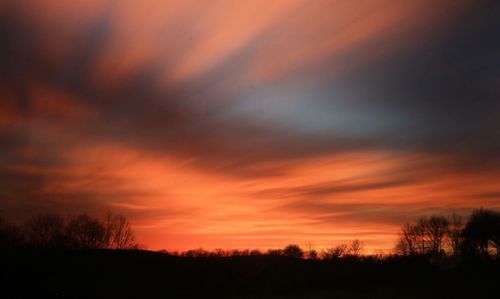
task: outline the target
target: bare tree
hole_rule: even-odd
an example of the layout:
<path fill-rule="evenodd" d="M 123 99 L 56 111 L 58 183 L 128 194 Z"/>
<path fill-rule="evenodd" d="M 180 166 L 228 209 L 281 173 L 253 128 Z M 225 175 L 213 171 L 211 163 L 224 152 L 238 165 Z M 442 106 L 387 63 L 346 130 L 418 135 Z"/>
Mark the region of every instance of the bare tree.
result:
<path fill-rule="evenodd" d="M 490 249 L 494 248 L 498 256 L 500 256 L 500 212 L 481 208 L 473 212 L 465 225 L 462 218 L 458 214 L 453 214 L 449 217 L 437 215 L 433 215 L 429 217 L 420 217 L 414 222 L 405 224 L 401 230 L 398 242 L 395 249 L 397 253 L 405 255 L 436 253 L 444 253 L 447 241 L 454 255 L 459 253 L 469 255 L 488 255 L 492 253 Z"/>
<path fill-rule="evenodd" d="M 416 244 L 417 252 L 420 254 L 426 254 L 429 246 L 428 247 L 429 242 L 427 236 L 428 236 L 427 231 L 427 226 L 428 220 L 426 217 L 422 216 L 423 217 L 419 217 L 413 227 L 413 233 L 416 237 Z"/>
<path fill-rule="evenodd" d="M 346 254 L 348 247 L 346 244 L 342 244 L 335 247 L 326 248 L 322 254 L 322 258 L 328 260 L 337 259 L 344 256 Z"/>
<path fill-rule="evenodd" d="M 362 255 L 364 248 L 364 242 L 358 239 L 354 239 L 348 249 L 348 253 L 351 255 L 355 256 L 359 257 L 358 256 Z"/>
<path fill-rule="evenodd" d="M 105 218 L 103 223 L 104 229 L 104 234 L 105 248 L 112 249 L 130 249 L 135 246 L 134 241 L 135 239 L 133 231 L 129 222 L 123 215 L 114 216 L 111 212 L 108 212 Z"/>
<path fill-rule="evenodd" d="M 227 256 L 227 255 L 226 251 L 220 248 L 218 248 L 214 249 L 211 253 L 214 257 L 222 257 Z"/>
<path fill-rule="evenodd" d="M 449 217 L 449 225 L 447 233 L 448 242 L 449 242 L 452 252 L 455 256 L 459 254 L 460 247 L 462 240 L 462 231 L 464 227 L 464 223 L 462 217 L 454 213 Z"/>
<path fill-rule="evenodd" d="M 208 257 L 210 256 L 210 252 L 202 248 L 200 248 L 196 249 L 188 250 L 182 253 L 181 256 L 189 257 L 191 258 Z"/>
<path fill-rule="evenodd" d="M 416 233 L 416 231 L 413 225 L 408 223 L 402 227 L 397 245 L 396 246 L 396 252 L 402 255 L 414 255 L 418 253 L 417 246 L 419 239 Z"/>
<path fill-rule="evenodd" d="M 104 228 L 104 238 L 105 248 L 109 249 L 112 248 L 113 244 L 113 236 L 115 229 L 115 223 L 113 214 L 109 210 L 106 214 L 103 224 Z"/>
<path fill-rule="evenodd" d="M 396 246 L 396 251 L 400 254 L 406 255 L 425 254 L 430 252 L 435 253 L 440 253 L 444 248 L 443 246 L 446 235 L 448 232 L 449 221 L 445 216 L 433 215 L 429 217 L 420 217 L 413 223 L 407 223 L 401 230 L 400 237 Z"/>
<path fill-rule="evenodd" d="M 24 228 L 27 238 L 29 243 L 36 246 L 52 247 L 56 247 L 65 246 L 65 232 L 66 224 L 64 218 L 59 215 L 52 213 L 40 214 L 42 215 L 35 216 L 27 221 Z"/>
<path fill-rule="evenodd" d="M 28 245 L 47 247 L 71 248 L 84 249 L 99 249 L 106 248 L 127 249 L 138 248 L 138 245 L 134 244 L 134 235 L 129 222 L 124 216 L 114 216 L 109 212 L 103 221 L 85 214 L 81 214 L 75 217 L 67 217 L 66 219 L 57 214 L 53 213 L 40 214 L 29 219 L 24 225 L 22 231 L 15 226 L 5 224 L 2 217 L 0 217 L 0 245 L 9 243 L 16 244 L 26 243 Z"/>
<path fill-rule="evenodd" d="M 81 249 L 97 249 L 105 247 L 105 231 L 104 227 L 101 222 L 97 219 L 91 217 L 86 214 L 81 214 L 70 220 L 69 224 L 67 229 L 68 235 L 74 247 Z"/>
<path fill-rule="evenodd" d="M 111 247 L 117 249 L 129 249 L 133 247 L 135 238 L 132 229 L 128 220 L 124 216 L 120 215 L 113 218 L 112 233 L 112 238 Z"/>
<path fill-rule="evenodd" d="M 306 258 L 311 259 L 316 259 L 318 258 L 318 254 L 317 250 L 316 250 L 311 242 L 307 242 L 305 246 L 306 247 L 305 254 Z"/>
<path fill-rule="evenodd" d="M 428 250 L 433 253 L 436 254 L 440 253 L 443 248 L 443 241 L 448 231 L 449 221 L 445 216 L 434 215 L 429 218 L 425 220 L 424 224 L 425 228 L 425 231 L 429 245 Z"/>

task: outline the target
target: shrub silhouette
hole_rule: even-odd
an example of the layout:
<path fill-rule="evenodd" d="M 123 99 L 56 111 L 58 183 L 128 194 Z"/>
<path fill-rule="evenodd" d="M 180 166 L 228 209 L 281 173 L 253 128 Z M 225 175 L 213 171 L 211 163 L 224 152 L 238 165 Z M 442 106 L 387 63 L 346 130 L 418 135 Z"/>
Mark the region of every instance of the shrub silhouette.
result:
<path fill-rule="evenodd" d="M 322 254 L 322 259 L 327 260 L 339 259 L 340 258 L 344 256 L 347 252 L 348 247 L 346 244 L 342 244 L 334 247 L 326 248 Z"/>
<path fill-rule="evenodd" d="M 289 257 L 297 258 L 301 258 L 304 256 L 304 252 L 303 251 L 299 246 L 294 244 L 290 244 L 283 249 L 283 255 Z"/>
<path fill-rule="evenodd" d="M 282 256 L 284 254 L 282 249 L 269 249 L 267 252 L 268 255 L 273 256 Z"/>
<path fill-rule="evenodd" d="M 317 259 L 319 255 L 318 254 L 317 250 L 315 249 L 311 249 L 307 251 L 307 258 L 310 259 Z"/>

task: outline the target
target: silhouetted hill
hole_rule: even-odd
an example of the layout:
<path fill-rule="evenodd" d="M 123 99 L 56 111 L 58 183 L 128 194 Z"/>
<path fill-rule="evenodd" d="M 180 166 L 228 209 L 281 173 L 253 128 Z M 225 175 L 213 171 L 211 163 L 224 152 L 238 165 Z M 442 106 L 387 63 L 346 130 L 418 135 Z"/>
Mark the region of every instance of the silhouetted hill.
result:
<path fill-rule="evenodd" d="M 137 250 L 91 250 L 85 251 L 24 248 L 1 252 L 1 279 L 4 298 L 198 298 L 217 297 L 246 298 L 474 298 L 496 293 L 498 280 L 500 276 L 500 264 L 498 260 L 463 260 L 458 264 L 452 261 L 433 263 L 422 257 L 391 257 L 381 260 L 373 258 L 351 259 L 347 258 L 330 261 L 301 259 L 270 255 L 196 258 L 170 256 L 156 252 Z"/>

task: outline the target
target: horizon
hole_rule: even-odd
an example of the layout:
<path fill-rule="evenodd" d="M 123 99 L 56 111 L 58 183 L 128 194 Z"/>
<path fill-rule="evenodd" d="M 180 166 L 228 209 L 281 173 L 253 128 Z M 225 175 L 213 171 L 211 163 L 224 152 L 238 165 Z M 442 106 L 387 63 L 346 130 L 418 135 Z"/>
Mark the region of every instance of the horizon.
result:
<path fill-rule="evenodd" d="M 487 221 L 481 225 L 486 225 L 487 229 L 494 229 L 494 222 L 500 220 L 500 212 L 480 207 L 475 209 L 469 214 L 436 214 L 420 215 L 401 224 L 396 233 L 391 237 L 395 240 L 389 247 L 383 248 L 366 245 L 365 241 L 358 238 L 349 240 L 345 239 L 341 242 L 330 242 L 318 245 L 311 242 L 301 243 L 287 242 L 285 246 L 261 247 L 209 247 L 197 246 L 181 248 L 177 247 L 163 248 L 151 248 L 136 238 L 135 227 L 124 215 L 116 214 L 109 210 L 103 215 L 94 215 L 86 213 L 60 214 L 52 212 L 34 214 L 23 220 L 10 221 L 0 210 L 0 235 L 7 236 L 4 240 L 10 240 L 12 246 L 22 248 L 38 248 L 75 250 L 79 245 L 73 244 L 75 233 L 74 228 L 80 226 L 85 228 L 80 232 L 94 241 L 87 247 L 83 247 L 84 250 L 135 250 L 156 252 L 179 256 L 188 256 L 190 252 L 197 252 L 194 256 L 203 256 L 203 254 L 214 254 L 218 256 L 256 255 L 252 251 L 257 251 L 257 254 L 282 255 L 285 247 L 294 246 L 303 252 L 301 258 L 312 259 L 329 259 L 328 254 L 340 249 L 339 257 L 355 257 L 368 256 L 381 257 L 443 254 L 442 256 L 457 257 L 460 251 L 453 242 L 457 242 L 464 245 L 463 234 L 467 232 L 477 224 L 470 224 L 480 218 Z M 422 252 L 418 251 L 410 253 L 401 247 L 405 243 L 409 246 L 415 246 L 405 242 L 421 242 L 425 248 Z M 439 238 L 438 245 L 444 251 L 437 253 L 433 248 L 433 238 Z M 120 231 L 124 233 L 118 236 L 120 241 L 114 241 L 114 234 Z M 492 240 L 491 251 L 495 250 L 496 243 Z M 422 228 L 425 236 L 420 236 Z M 116 247 L 116 244 L 123 244 L 122 247 Z M 411 241 L 406 238 L 418 238 Z M 309 256 L 314 250 L 314 257 Z M 96 223 L 100 228 L 95 228 Z"/>
<path fill-rule="evenodd" d="M 20 0 L 0 3 L 0 211 L 8 221 L 21 222 L 38 213 L 53 212 L 64 214 L 88 213 L 100 218 L 108 211 L 125 215 L 132 223 L 138 242 L 150 250 L 229 249 L 279 249 L 291 244 L 324 248 L 362 239 L 366 252 L 393 251 L 401 226 L 419 216 L 459 214 L 466 216 L 479 207 L 500 211 L 500 27 L 499 1 L 270 1 L 143 1 L 79 0 Z"/>

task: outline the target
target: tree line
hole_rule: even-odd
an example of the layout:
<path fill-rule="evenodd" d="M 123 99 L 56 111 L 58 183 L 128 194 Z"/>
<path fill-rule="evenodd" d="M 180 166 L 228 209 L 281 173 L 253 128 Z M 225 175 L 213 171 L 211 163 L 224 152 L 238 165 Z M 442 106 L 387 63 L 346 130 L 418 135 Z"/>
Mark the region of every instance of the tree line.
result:
<path fill-rule="evenodd" d="M 355 238 L 350 245 L 342 244 L 332 247 L 328 247 L 318 251 L 309 244 L 305 248 L 301 248 L 298 244 L 290 244 L 283 248 L 273 249 L 269 249 L 266 251 L 262 251 L 258 249 L 242 249 L 244 250 L 237 249 L 225 250 L 219 248 L 211 251 L 201 248 L 188 250 L 183 252 L 160 250 L 160 252 L 169 255 L 187 257 L 205 258 L 220 257 L 249 256 L 265 255 L 274 256 L 280 256 L 294 258 L 317 259 L 330 260 L 347 257 L 357 258 L 363 254 L 364 248 L 364 242 Z"/>
<path fill-rule="evenodd" d="M 102 220 L 86 214 L 65 217 L 54 213 L 47 213 L 34 216 L 21 225 L 15 225 L 5 222 L 0 213 L 0 248 L 22 246 L 29 246 L 49 248 L 88 249 L 129 249 L 138 248 L 130 223 L 123 215 L 113 215 L 110 211 Z M 481 208 L 472 212 L 470 216 L 466 218 L 456 214 L 423 216 L 405 224 L 401 229 L 394 253 L 403 256 L 422 255 L 437 256 L 452 255 L 483 256 L 496 255 L 500 257 L 500 212 Z M 342 244 L 317 250 L 309 244 L 304 249 L 295 244 L 291 244 L 281 249 L 270 249 L 266 251 L 254 250 L 230 250 L 216 249 L 212 251 L 208 251 L 201 248 L 180 252 L 170 252 L 163 250 L 165 254 L 188 257 L 219 257 L 267 254 L 273 256 L 282 256 L 298 258 L 330 260 L 347 257 L 360 257 L 364 251 L 364 243 L 357 239 L 350 244 Z"/>
<path fill-rule="evenodd" d="M 413 221 L 405 224 L 401 229 L 395 250 L 397 254 L 404 255 L 457 255 L 478 256 L 476 255 L 486 256 L 494 254 L 500 257 L 500 212 L 481 208 L 472 212 L 472 213 L 465 222 L 464 218 L 456 214 L 452 214 L 448 216 L 442 215 L 433 215 L 420 217 Z"/>
<path fill-rule="evenodd" d="M 6 222 L 0 216 L 0 247 L 9 247 L 28 246 L 48 248 L 83 249 L 129 249 L 136 248 L 134 233 L 128 220 L 122 215 L 113 215 L 110 211 L 103 220 L 99 219 L 84 213 L 74 216 L 70 216 L 64 217 L 55 213 L 47 213 L 34 216 L 21 225 L 10 224 Z"/>

